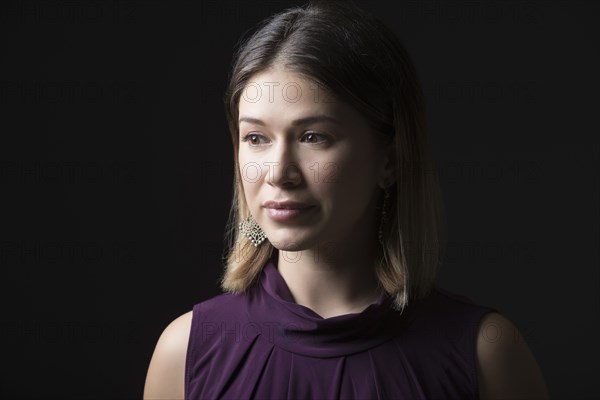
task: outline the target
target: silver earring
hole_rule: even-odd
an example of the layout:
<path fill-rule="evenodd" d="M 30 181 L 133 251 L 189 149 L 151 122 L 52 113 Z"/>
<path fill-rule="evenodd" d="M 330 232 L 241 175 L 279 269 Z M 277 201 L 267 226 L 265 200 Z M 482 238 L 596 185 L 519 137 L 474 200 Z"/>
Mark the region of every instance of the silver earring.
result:
<path fill-rule="evenodd" d="M 381 218 L 378 234 L 379 243 L 380 243 L 382 247 L 384 246 L 383 239 L 383 225 L 386 218 L 386 210 L 389 197 L 389 189 L 387 186 L 385 189 L 385 194 L 382 207 Z"/>
<path fill-rule="evenodd" d="M 255 247 L 262 243 L 266 238 L 265 232 L 261 228 L 256 222 L 250 213 L 246 219 L 239 223 L 239 228 L 240 232 L 251 240 Z"/>

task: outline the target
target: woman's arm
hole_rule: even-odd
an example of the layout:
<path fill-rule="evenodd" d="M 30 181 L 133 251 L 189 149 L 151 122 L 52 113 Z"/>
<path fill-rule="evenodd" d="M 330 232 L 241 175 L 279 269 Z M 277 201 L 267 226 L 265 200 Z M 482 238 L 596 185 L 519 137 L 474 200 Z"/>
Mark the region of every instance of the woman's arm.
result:
<path fill-rule="evenodd" d="M 549 394 L 542 373 L 537 362 L 523 337 L 516 327 L 506 318 L 495 311 L 484 316 L 480 325 L 476 344 L 477 354 L 477 372 L 479 384 L 479 395 L 481 400 L 510 399 L 549 399 Z"/>
<path fill-rule="evenodd" d="M 143 399 L 146 400 L 167 400 L 184 399 L 184 385 L 185 363 L 192 318 L 192 311 L 190 311 L 171 322 L 164 330 L 158 341 L 150 363 L 146 378 Z"/>

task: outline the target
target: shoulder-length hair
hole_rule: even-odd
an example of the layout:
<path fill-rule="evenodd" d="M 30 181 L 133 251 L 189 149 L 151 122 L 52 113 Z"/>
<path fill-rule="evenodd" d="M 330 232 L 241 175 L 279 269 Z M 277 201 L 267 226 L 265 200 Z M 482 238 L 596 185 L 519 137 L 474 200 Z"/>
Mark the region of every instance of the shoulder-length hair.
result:
<path fill-rule="evenodd" d="M 228 123 L 234 150 L 234 171 L 233 196 L 226 233 L 227 248 L 224 256 L 225 270 L 219 281 L 223 290 L 232 293 L 243 293 L 257 281 L 273 250 L 273 245 L 266 240 L 257 247 L 239 232 L 239 224 L 249 213 L 243 190 L 238 161 L 239 139 L 238 109 L 241 93 L 254 75 L 276 64 L 298 74 L 345 101 L 366 118 L 376 135 L 386 143 L 394 142 L 396 171 L 395 182 L 390 188 L 391 208 L 387 213 L 381 257 L 375 269 L 380 285 L 393 299 L 393 307 L 402 312 L 409 302 L 425 297 L 432 290 L 445 248 L 446 232 L 445 215 L 437 173 L 430 155 L 423 94 L 414 65 L 395 33 L 376 18 L 353 4 L 332 2 L 313 1 L 305 5 L 289 8 L 262 21 L 251 36 L 241 41 L 235 55 L 224 99 Z"/>

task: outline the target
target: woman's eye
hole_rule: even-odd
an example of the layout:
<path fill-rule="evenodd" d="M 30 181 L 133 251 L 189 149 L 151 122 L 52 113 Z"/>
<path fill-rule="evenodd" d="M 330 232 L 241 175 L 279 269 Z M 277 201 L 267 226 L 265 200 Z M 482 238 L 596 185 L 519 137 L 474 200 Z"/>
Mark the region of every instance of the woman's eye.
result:
<path fill-rule="evenodd" d="M 250 141 L 250 144 L 253 146 L 257 145 L 256 140 L 256 138 L 260 138 L 264 136 L 256 134 L 253 133 L 252 133 L 245 135 L 242 139 L 241 138 L 242 142 Z"/>
<path fill-rule="evenodd" d="M 327 141 L 327 136 L 314 132 L 307 132 L 303 137 L 308 139 L 309 143 L 312 143 L 317 144 L 322 142 L 318 142 L 312 141 L 319 137 L 326 139 L 323 141 Z"/>
<path fill-rule="evenodd" d="M 306 142 L 313 144 L 318 144 L 328 141 L 328 136 L 324 135 L 314 132 L 310 131 L 303 135 L 301 139 L 306 139 Z M 241 141 L 244 142 L 250 141 L 250 146 L 257 146 L 261 144 L 259 139 L 264 139 L 266 138 L 262 135 L 254 133 L 250 133 L 242 137 Z M 325 139 L 320 141 L 318 139 L 319 137 Z"/>

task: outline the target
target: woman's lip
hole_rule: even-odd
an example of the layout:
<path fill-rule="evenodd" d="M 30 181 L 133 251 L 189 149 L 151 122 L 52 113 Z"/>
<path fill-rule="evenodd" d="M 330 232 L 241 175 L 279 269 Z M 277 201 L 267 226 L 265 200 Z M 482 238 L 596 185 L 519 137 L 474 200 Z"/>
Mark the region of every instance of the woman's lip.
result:
<path fill-rule="evenodd" d="M 276 221 L 289 221 L 305 215 L 315 207 L 313 206 L 303 208 L 299 209 L 298 208 L 294 209 L 270 208 L 266 207 L 266 212 L 268 216 L 272 219 Z"/>
<path fill-rule="evenodd" d="M 282 202 L 274 201 L 267 201 L 262 205 L 266 208 L 283 209 L 301 209 L 311 207 L 311 205 L 306 203 L 301 202 L 291 201 L 287 200 L 289 201 L 280 201 Z"/>
<path fill-rule="evenodd" d="M 278 207 L 271 206 L 267 207 L 264 207 L 268 209 L 283 210 L 287 210 L 285 209 L 292 210 L 299 210 L 311 207 L 312 206 L 305 206 L 301 207 L 297 206 L 283 207 Z"/>

